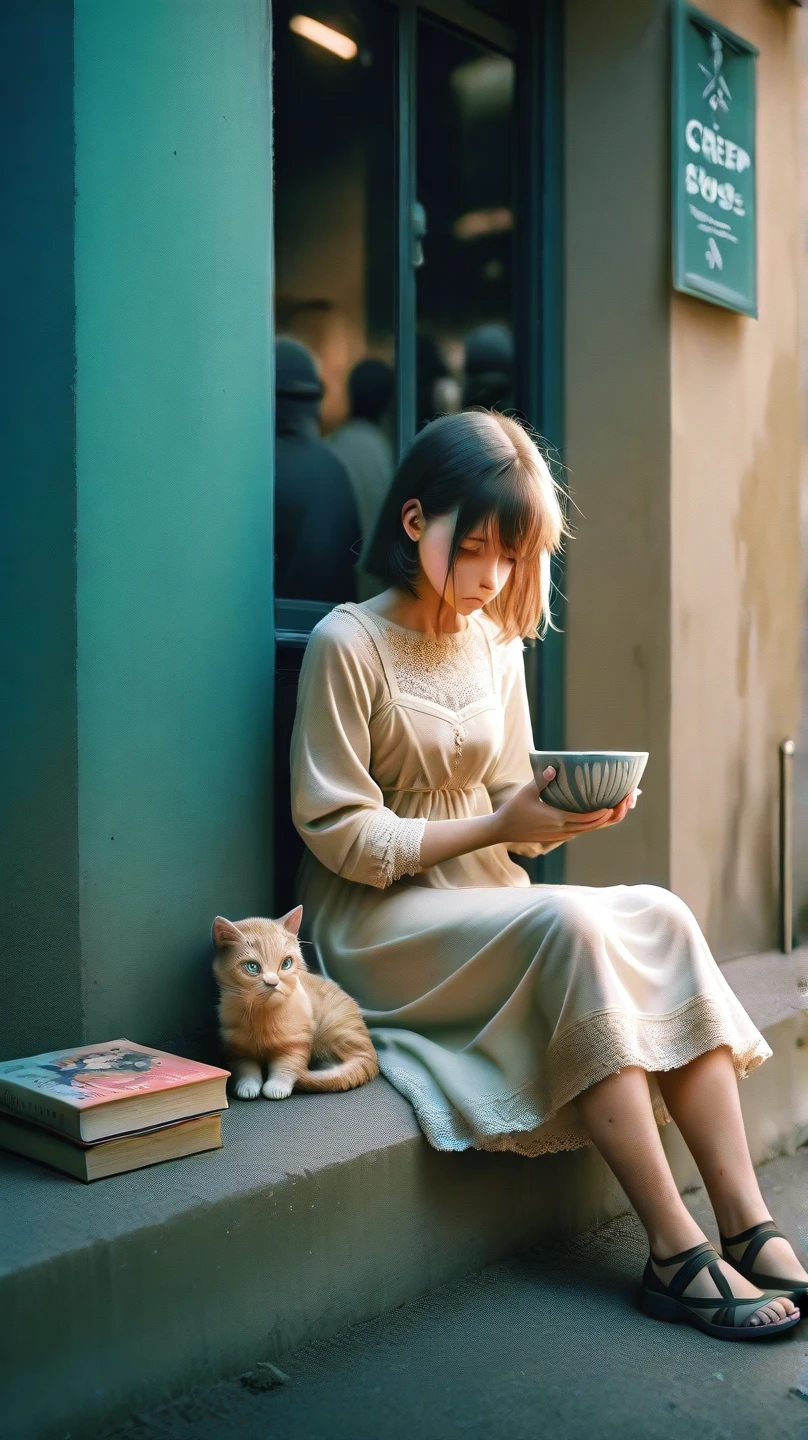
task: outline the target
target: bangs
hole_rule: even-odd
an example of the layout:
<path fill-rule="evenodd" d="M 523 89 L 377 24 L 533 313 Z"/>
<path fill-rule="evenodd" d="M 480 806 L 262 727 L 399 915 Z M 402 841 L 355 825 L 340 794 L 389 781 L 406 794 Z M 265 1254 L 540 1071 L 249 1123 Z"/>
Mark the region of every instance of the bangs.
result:
<path fill-rule="evenodd" d="M 500 414 L 490 415 L 513 443 L 514 452 L 489 472 L 460 505 L 449 558 L 450 572 L 454 565 L 460 545 L 469 534 L 481 531 L 486 538 L 495 537 L 504 551 L 516 560 L 511 576 L 499 595 L 484 609 L 498 620 L 502 641 L 543 635 L 550 624 L 550 556 L 559 551 L 566 529 L 555 483 L 547 464 L 531 437 L 518 422 Z"/>
<path fill-rule="evenodd" d="M 456 511 L 457 517 L 449 558 L 448 580 L 462 541 L 476 529 L 496 536 L 503 549 L 516 560 L 504 589 L 485 609 L 497 622 L 502 641 L 541 635 L 552 622 L 549 611 L 551 555 L 559 551 L 566 528 L 557 488 L 545 459 L 528 430 L 515 419 L 493 411 L 472 409 L 434 419 L 418 433 L 401 461 L 362 554 L 362 567 L 388 584 L 416 597 L 419 572 L 418 546 L 402 527 L 402 505 L 417 498 L 427 520 Z"/>
<path fill-rule="evenodd" d="M 558 541 L 552 515 L 548 515 L 542 496 L 532 477 L 516 462 L 503 467 L 475 496 L 464 501 L 459 510 L 452 546 L 452 559 L 463 540 L 470 534 L 479 530 L 486 538 L 496 538 L 504 551 L 519 561 L 529 562 L 537 560 L 544 549 L 556 549 Z"/>

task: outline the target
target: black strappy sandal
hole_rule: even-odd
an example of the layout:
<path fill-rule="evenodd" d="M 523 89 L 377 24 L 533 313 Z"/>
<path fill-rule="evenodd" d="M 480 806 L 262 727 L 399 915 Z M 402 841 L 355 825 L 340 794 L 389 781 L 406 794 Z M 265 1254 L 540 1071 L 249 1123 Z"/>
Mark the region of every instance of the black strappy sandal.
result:
<path fill-rule="evenodd" d="M 641 1307 L 647 1315 L 660 1320 L 687 1323 L 716 1338 L 731 1340 L 758 1340 L 771 1337 L 792 1329 L 800 1322 L 799 1312 L 775 1324 L 745 1325 L 746 1320 L 770 1301 L 785 1297 L 782 1290 L 772 1291 L 750 1300 L 734 1297 L 728 1280 L 718 1265 L 719 1256 L 711 1243 L 706 1241 L 684 1252 L 662 1260 L 652 1253 L 646 1266 L 641 1293 Z M 696 1275 L 706 1267 L 719 1291 L 719 1297 L 709 1298 L 685 1296 L 683 1292 Z M 654 1271 L 652 1261 L 661 1267 L 679 1263 L 680 1267 L 667 1286 Z M 714 1311 L 713 1318 L 708 1318 L 705 1311 Z"/>
<path fill-rule="evenodd" d="M 752 1227 L 731 1238 L 721 1235 L 722 1257 L 745 1278 L 760 1288 L 781 1287 L 781 1294 L 789 1297 L 797 1304 L 808 1302 L 808 1281 L 791 1281 L 754 1270 L 754 1264 L 761 1250 L 768 1240 L 775 1237 L 789 1239 L 776 1226 L 775 1221 L 769 1220 Z M 746 1247 L 739 1259 L 729 1253 L 729 1248 L 742 1244 Z"/>

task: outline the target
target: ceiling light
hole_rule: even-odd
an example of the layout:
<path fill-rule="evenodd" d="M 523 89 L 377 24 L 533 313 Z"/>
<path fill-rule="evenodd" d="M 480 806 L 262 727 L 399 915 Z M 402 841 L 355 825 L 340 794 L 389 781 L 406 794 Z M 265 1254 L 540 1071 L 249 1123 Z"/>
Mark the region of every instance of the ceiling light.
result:
<path fill-rule="evenodd" d="M 290 19 L 289 26 L 293 32 L 326 49 L 345 60 L 351 60 L 356 56 L 358 47 L 354 41 L 347 36 L 305 15 L 295 15 Z"/>
<path fill-rule="evenodd" d="M 458 241 L 471 241 L 482 236 L 510 232 L 514 227 L 514 214 L 508 207 L 491 207 L 491 208 L 468 212 L 456 220 L 453 226 L 453 234 Z"/>

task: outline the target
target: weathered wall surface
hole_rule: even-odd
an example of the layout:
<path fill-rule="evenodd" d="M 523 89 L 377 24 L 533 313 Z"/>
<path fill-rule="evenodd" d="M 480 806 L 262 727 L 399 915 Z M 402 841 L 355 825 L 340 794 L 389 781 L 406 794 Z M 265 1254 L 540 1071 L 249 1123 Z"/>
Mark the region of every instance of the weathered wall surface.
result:
<path fill-rule="evenodd" d="M 799 70 L 795 8 L 756 0 L 713 0 L 709 13 L 759 47 L 757 147 L 759 319 L 752 320 L 677 294 L 672 296 L 671 587 L 671 886 L 691 904 L 719 958 L 764 949 L 776 943 L 778 776 L 778 742 L 797 731 L 799 703 L 800 557 L 799 532 L 799 241 L 797 119 Z"/>
<path fill-rule="evenodd" d="M 77 783 L 75 557 L 73 206 L 73 6 L 63 0 L 7 0 L 0 8 L 0 93 L 4 128 L 14 141 L 0 147 L 2 318 L 0 349 L 3 514 L 0 526 L 0 1035 L 0 1056 L 13 1056 L 46 1043 L 61 1024 L 74 1035 L 81 1024 L 81 963 L 78 936 L 78 843 L 75 800 Z"/>
<path fill-rule="evenodd" d="M 808 943 L 808 284 L 805 279 L 808 274 L 808 13 L 802 9 L 797 20 L 800 62 L 800 125 L 799 129 L 801 193 L 800 296 L 801 363 L 801 454 L 802 640 L 801 661 L 802 683 L 800 729 L 795 767 L 795 905 L 796 933 L 801 943 Z"/>
<path fill-rule="evenodd" d="M 76 213 L 75 220 L 77 481 L 79 849 L 85 1030 L 89 1039 L 119 1035 L 198 1053 L 214 1023 L 208 973 L 210 922 L 216 911 L 245 915 L 270 903 L 270 786 L 272 662 L 271 169 L 270 33 L 268 0 L 137 1 L 75 0 Z"/>
<path fill-rule="evenodd" d="M 758 46 L 758 180 L 759 320 L 745 318 L 672 292 L 670 283 L 669 8 L 648 0 L 625 0 L 607 9 L 579 0 L 566 8 L 566 456 L 577 514 L 567 569 L 567 745 L 650 749 L 641 805 L 622 828 L 569 846 L 566 876 L 572 882 L 598 884 L 651 879 L 671 886 L 690 903 L 720 958 L 767 948 L 776 942 L 778 746 L 798 725 L 800 612 L 798 228 L 798 12 L 760 0 L 715 0 L 710 13 Z"/>
<path fill-rule="evenodd" d="M 599 0 L 577 0 L 565 7 L 566 446 L 576 537 L 569 545 L 566 581 L 566 720 L 568 748 L 646 748 L 650 753 L 641 805 L 620 829 L 573 842 L 567 850 L 566 877 L 569 882 L 601 884 L 649 880 L 666 884 L 669 870 L 670 586 L 670 318 L 668 266 L 669 164 L 668 12 L 658 0 L 624 0 L 604 6 Z"/>

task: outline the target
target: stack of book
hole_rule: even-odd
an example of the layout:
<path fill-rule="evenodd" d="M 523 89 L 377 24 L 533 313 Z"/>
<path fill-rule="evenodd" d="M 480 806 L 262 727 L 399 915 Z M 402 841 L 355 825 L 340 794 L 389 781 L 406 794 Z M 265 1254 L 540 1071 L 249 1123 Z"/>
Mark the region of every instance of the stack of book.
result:
<path fill-rule="evenodd" d="M 227 1108 L 226 1089 L 227 1071 L 122 1039 L 0 1063 L 0 1146 L 68 1173 L 85 1182 L 177 1158 L 221 1147 L 221 1112 Z"/>

